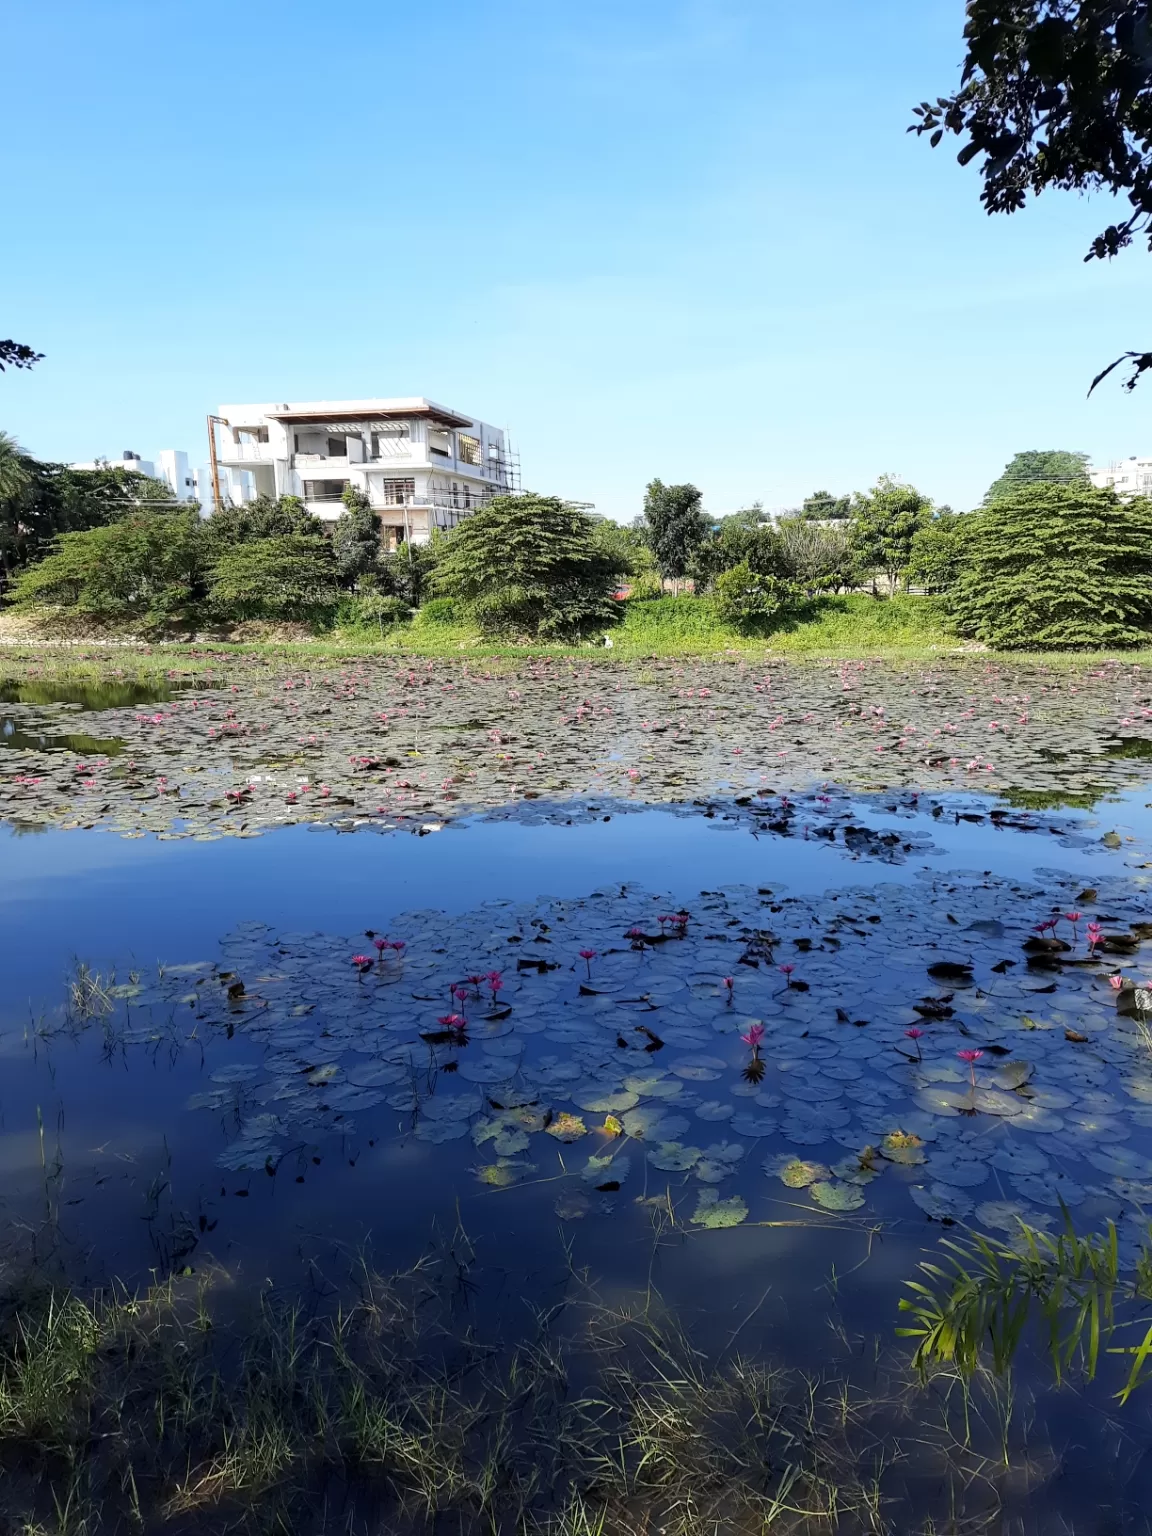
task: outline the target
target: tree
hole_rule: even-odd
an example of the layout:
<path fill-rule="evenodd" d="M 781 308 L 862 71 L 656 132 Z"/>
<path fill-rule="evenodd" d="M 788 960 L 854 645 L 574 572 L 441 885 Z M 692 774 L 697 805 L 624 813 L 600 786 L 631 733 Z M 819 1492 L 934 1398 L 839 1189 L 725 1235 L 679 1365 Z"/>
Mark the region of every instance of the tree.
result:
<path fill-rule="evenodd" d="M 418 608 L 424 603 L 438 560 L 440 537 L 435 531 L 429 543 L 418 545 L 407 540 L 393 552 L 382 557 L 378 565 L 378 575 L 382 590 L 401 599 L 411 608 Z"/>
<path fill-rule="evenodd" d="M 1088 486 L 1042 483 L 1023 486 L 967 517 L 958 576 L 947 600 L 958 630 L 1000 648 L 1092 648 L 1147 644 L 1152 623 L 1152 503 L 1142 497 L 1123 501 L 1112 491 Z"/>
<path fill-rule="evenodd" d="M 688 568 L 698 592 L 705 592 L 715 584 L 721 573 L 742 565 L 758 576 L 784 576 L 785 565 L 778 533 L 759 505 L 749 509 L 743 509 L 722 519 L 692 554 Z"/>
<path fill-rule="evenodd" d="M 138 511 L 175 509 L 178 504 L 167 483 L 120 467 L 78 471 L 63 465 L 41 463 L 23 452 L 9 437 L 7 450 L 0 448 L 0 475 L 6 476 L 8 491 L 0 484 L 0 567 L 7 581 L 18 570 L 45 556 L 59 533 L 86 530 L 120 520 Z"/>
<path fill-rule="evenodd" d="M 376 571 L 381 555 L 381 540 L 380 519 L 372 510 L 368 496 L 361 490 L 348 486 L 341 496 L 345 509 L 333 527 L 332 536 L 337 572 L 342 585 L 352 587 L 363 576 Z"/>
<path fill-rule="evenodd" d="M 1050 187 L 1109 192 L 1127 197 L 1131 212 L 1095 237 L 1084 260 L 1112 257 L 1141 234 L 1152 244 L 1152 41 L 1147 0 L 969 0 L 964 31 L 966 50 L 959 91 L 915 108 L 909 131 L 927 135 L 935 148 L 946 133 L 966 140 L 957 157 L 962 166 L 981 156 L 982 202 L 989 213 L 1012 213 Z M 1130 351 L 1101 371 L 1091 388 L 1126 359 L 1133 362 L 1128 389 L 1152 366 L 1152 351 Z"/>
<path fill-rule="evenodd" d="M 106 620 L 135 619 L 147 630 L 161 630 L 195 621 L 205 590 L 204 539 L 198 512 L 176 509 L 170 512 L 138 511 L 103 526 L 60 534 L 51 553 L 15 577 L 11 594 L 18 607 L 57 605 Z"/>
<path fill-rule="evenodd" d="M 607 551 L 598 536 L 595 522 L 585 512 L 555 497 L 525 494 L 497 496 L 440 541 L 433 583 L 436 592 L 453 599 L 485 632 L 538 635 L 549 638 L 572 635 L 616 622 L 620 614 L 612 594 L 620 574 L 618 557 Z"/>
<path fill-rule="evenodd" d="M 922 586 L 930 593 L 945 593 L 951 589 L 959 574 L 966 536 L 974 522 L 971 517 L 954 513 L 948 508 L 942 508 L 913 536 L 909 564 L 906 574 L 909 583 Z"/>
<path fill-rule="evenodd" d="M 659 479 L 653 479 L 646 488 L 643 514 L 649 542 L 662 577 L 679 580 L 686 576 L 694 552 L 703 543 L 709 532 L 709 523 L 702 510 L 702 493 L 691 484 L 665 486 Z"/>
<path fill-rule="evenodd" d="M 1041 483 L 1090 483 L 1087 471 L 1089 456 L 1083 453 L 1059 450 L 1017 452 L 996 481 L 990 486 L 983 499 L 985 505 L 1024 484 Z"/>
<path fill-rule="evenodd" d="M 909 564 L 912 541 L 917 531 L 928 522 L 932 509 L 932 502 L 915 488 L 885 474 L 870 492 L 854 498 L 851 526 L 852 547 L 860 566 L 867 570 L 883 570 L 893 590 Z"/>
<path fill-rule="evenodd" d="M 784 573 L 808 592 L 814 594 L 847 590 L 859 584 L 860 574 L 849 525 L 841 520 L 825 522 L 807 519 L 802 515 L 781 519 L 775 527 Z"/>
<path fill-rule="evenodd" d="M 722 620 L 746 632 L 761 631 L 796 602 L 800 595 L 794 585 L 776 575 L 766 575 L 755 572 L 744 562 L 720 573 L 715 584 L 716 611 Z"/>
<path fill-rule="evenodd" d="M 246 540 L 220 550 L 211 569 L 209 597 L 213 611 L 226 619 L 259 619 L 321 623 L 332 615 L 339 597 L 335 556 L 330 542 L 326 537 L 291 534 Z"/>
<path fill-rule="evenodd" d="M 809 521 L 846 521 L 851 515 L 851 497 L 847 495 L 837 497 L 825 490 L 818 490 L 805 498 L 797 516 L 801 519 Z"/>
<path fill-rule="evenodd" d="M 43 359 L 43 354 L 38 353 L 26 344 L 18 343 L 11 339 L 0 340 L 0 372 L 9 367 L 26 370 Z"/>
<path fill-rule="evenodd" d="M 310 514 L 300 498 L 289 495 L 274 497 L 261 495 L 248 502 L 219 506 L 207 520 L 206 525 L 210 541 L 220 549 L 236 544 L 271 538 L 301 537 L 310 538 L 323 536 L 323 526 L 320 520 Z"/>

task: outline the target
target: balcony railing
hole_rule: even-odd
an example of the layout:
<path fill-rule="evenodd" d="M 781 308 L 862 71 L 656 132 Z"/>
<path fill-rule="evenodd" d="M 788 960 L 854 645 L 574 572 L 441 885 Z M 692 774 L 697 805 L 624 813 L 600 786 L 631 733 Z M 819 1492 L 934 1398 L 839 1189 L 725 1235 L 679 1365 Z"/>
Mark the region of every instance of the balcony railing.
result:
<path fill-rule="evenodd" d="M 225 441 L 218 451 L 218 456 L 222 462 L 246 462 L 269 463 L 273 461 L 274 456 L 272 443 L 242 442 L 238 443 Z"/>

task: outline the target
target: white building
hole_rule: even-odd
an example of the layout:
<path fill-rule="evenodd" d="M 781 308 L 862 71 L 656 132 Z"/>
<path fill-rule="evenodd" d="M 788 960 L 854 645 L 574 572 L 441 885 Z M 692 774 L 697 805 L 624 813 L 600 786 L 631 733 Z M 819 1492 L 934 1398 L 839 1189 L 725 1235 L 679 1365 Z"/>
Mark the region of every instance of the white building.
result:
<path fill-rule="evenodd" d="M 518 467 L 501 430 L 420 397 L 220 406 L 216 440 L 222 499 L 240 503 L 259 495 L 301 497 L 311 514 L 333 521 L 343 512 L 342 494 L 349 486 L 364 491 L 381 520 L 385 545 L 427 542 L 434 527 L 450 528 L 495 495 L 518 489 Z"/>
<path fill-rule="evenodd" d="M 190 469 L 187 453 L 181 450 L 167 449 L 160 451 L 157 462 L 144 461 L 141 455 L 126 449 L 118 460 L 102 459 L 70 465 L 72 469 L 89 471 L 108 468 L 117 468 L 165 481 L 179 501 L 203 501 L 199 476 L 195 470 Z"/>
<path fill-rule="evenodd" d="M 1152 495 L 1152 457 L 1133 457 L 1113 462 L 1103 469 L 1090 468 L 1089 475 L 1092 484 L 1098 487 L 1114 489 L 1120 496 Z"/>

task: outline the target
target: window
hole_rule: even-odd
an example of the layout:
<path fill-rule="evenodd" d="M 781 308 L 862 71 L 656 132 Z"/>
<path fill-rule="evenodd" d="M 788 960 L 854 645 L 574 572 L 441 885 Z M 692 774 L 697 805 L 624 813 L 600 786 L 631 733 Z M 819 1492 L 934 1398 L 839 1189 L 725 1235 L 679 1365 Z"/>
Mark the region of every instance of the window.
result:
<path fill-rule="evenodd" d="M 332 502 L 339 502 L 343 493 L 348 488 L 350 483 L 347 479 L 339 480 L 327 479 L 323 480 L 304 480 L 304 496 L 307 501 Z"/>
<path fill-rule="evenodd" d="M 347 440 L 342 437 L 327 437 L 327 453 L 329 457 L 344 457 L 347 453 Z"/>
<path fill-rule="evenodd" d="M 414 503 L 415 497 L 415 478 L 389 478 L 381 481 L 382 504 L 387 505 L 410 505 Z"/>
<path fill-rule="evenodd" d="M 434 430 L 429 432 L 429 453 L 444 458 L 451 458 L 451 444 L 448 434 L 441 430 Z"/>
<path fill-rule="evenodd" d="M 458 456 L 461 462 L 476 466 L 481 466 L 481 444 L 478 438 L 461 433 L 458 437 Z"/>

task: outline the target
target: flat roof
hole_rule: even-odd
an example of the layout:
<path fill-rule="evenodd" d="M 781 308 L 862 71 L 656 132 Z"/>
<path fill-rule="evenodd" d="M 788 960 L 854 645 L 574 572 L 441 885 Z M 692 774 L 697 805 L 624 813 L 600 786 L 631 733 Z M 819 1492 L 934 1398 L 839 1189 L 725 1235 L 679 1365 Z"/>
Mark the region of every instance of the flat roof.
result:
<path fill-rule="evenodd" d="M 237 426 L 252 418 L 243 415 L 247 412 L 258 413 L 260 417 L 285 422 L 301 422 L 334 423 L 348 421 L 384 420 L 419 416 L 426 417 L 446 427 L 469 427 L 475 418 L 463 415 L 421 397 L 391 397 L 393 398 L 345 401 L 324 401 L 244 406 L 221 407 L 220 414 L 231 420 L 229 412 L 235 413 Z"/>

